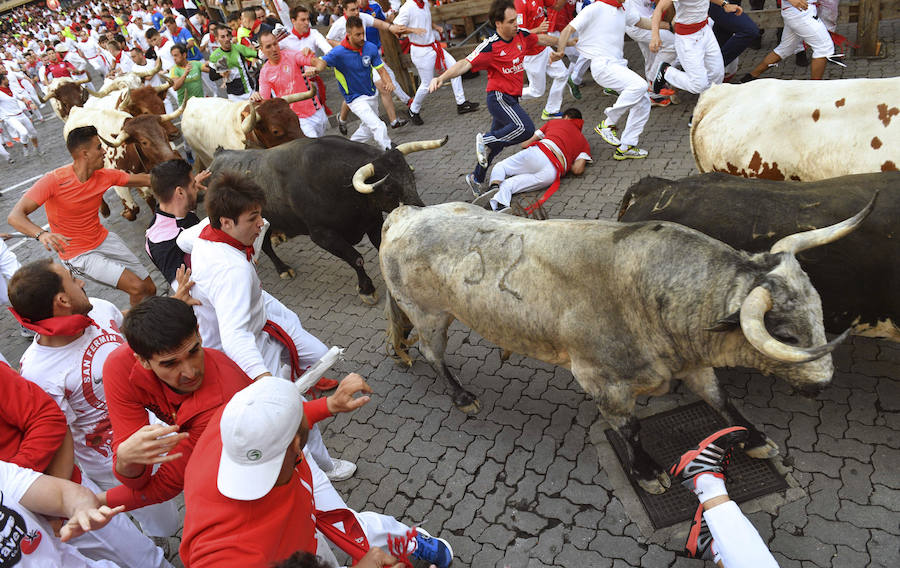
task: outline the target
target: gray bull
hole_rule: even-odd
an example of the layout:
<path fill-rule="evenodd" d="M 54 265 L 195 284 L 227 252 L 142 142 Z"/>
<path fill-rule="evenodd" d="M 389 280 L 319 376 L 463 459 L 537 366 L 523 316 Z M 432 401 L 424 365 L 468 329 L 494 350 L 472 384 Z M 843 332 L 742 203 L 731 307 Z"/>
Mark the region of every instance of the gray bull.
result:
<path fill-rule="evenodd" d="M 841 224 L 781 239 L 768 253 L 750 255 L 681 225 L 663 222 L 621 224 L 607 221 L 531 220 L 494 214 L 468 204 L 450 203 L 426 208 L 400 206 L 384 221 L 380 261 L 387 290 L 388 344 L 410 365 L 408 334 L 415 328 L 423 355 L 450 381 L 454 404 L 464 412 L 476 413 L 481 403 L 450 372 L 444 361 L 448 327 L 456 318 L 503 349 L 568 368 L 585 391 L 596 400 L 602 415 L 628 444 L 631 470 L 645 490 L 659 494 L 670 484 L 667 476 L 639 444 L 639 421 L 632 415 L 637 396 L 667 394 L 672 379 L 679 379 L 733 424 L 745 425 L 752 431 L 746 450 L 753 458 L 777 455 L 777 446 L 739 414 L 718 384 L 713 367 L 744 366 L 781 377 L 800 390 L 815 393 L 829 383 L 834 369 L 829 354 L 846 335 L 826 344 L 820 298 L 794 256 L 796 252 L 832 241 L 855 229 L 873 206 Z"/>

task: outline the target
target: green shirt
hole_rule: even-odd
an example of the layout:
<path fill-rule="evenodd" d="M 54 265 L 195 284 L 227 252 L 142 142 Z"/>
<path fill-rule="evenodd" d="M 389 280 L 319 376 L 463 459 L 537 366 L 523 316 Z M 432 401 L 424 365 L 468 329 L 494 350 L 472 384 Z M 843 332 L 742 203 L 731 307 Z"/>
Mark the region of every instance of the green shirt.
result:
<path fill-rule="evenodd" d="M 227 51 L 222 50 L 220 47 L 213 51 L 209 58 L 210 67 L 216 67 L 216 63 L 224 58 L 229 69 L 236 69 L 240 75 L 236 78 L 226 83 L 227 90 L 229 94 L 242 94 L 252 92 L 253 88 L 251 85 L 246 65 L 244 60 L 258 58 L 257 50 L 241 44 L 236 43 L 231 45 L 231 49 Z M 236 92 L 235 85 L 239 79 L 243 92 Z"/>
<path fill-rule="evenodd" d="M 187 69 L 180 67 L 177 65 L 173 66 L 170 73 L 172 77 L 180 77 L 187 73 L 187 77 L 181 87 L 177 91 L 178 102 L 180 106 L 187 100 L 193 97 L 204 97 L 201 74 L 203 62 L 197 61 L 187 61 L 188 65 Z"/>

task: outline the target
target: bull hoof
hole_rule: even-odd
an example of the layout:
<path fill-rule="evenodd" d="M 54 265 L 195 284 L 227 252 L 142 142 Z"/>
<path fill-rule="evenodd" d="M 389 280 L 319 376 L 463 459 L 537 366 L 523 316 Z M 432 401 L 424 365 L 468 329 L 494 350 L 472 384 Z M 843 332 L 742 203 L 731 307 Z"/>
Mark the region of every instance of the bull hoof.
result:
<path fill-rule="evenodd" d="M 292 279 L 295 277 L 295 273 L 293 269 L 289 267 L 289 269 L 280 273 L 279 275 L 281 279 L 288 280 Z"/>
<path fill-rule="evenodd" d="M 457 408 L 462 412 L 466 414 L 473 415 L 477 414 L 481 409 L 481 403 L 477 398 L 473 398 L 471 402 L 461 405 L 457 405 Z"/>
<path fill-rule="evenodd" d="M 672 485 L 668 474 L 664 472 L 660 472 L 655 479 L 644 479 L 638 478 L 637 481 L 639 486 L 648 493 L 653 494 L 662 494 Z"/>
<path fill-rule="evenodd" d="M 750 457 L 756 459 L 768 459 L 776 457 L 779 453 L 779 449 L 777 444 L 769 438 L 766 438 L 765 444 L 751 448 L 745 448 L 745 453 Z"/>
<path fill-rule="evenodd" d="M 285 233 L 281 232 L 272 232 L 270 239 L 272 245 L 275 246 L 288 241 Z"/>
<path fill-rule="evenodd" d="M 379 302 L 379 297 L 377 291 L 376 291 L 371 294 L 364 294 L 360 293 L 358 294 L 363 303 L 370 305 L 375 305 Z"/>
<path fill-rule="evenodd" d="M 123 209 L 122 213 L 122 217 L 130 221 L 134 221 L 136 218 L 140 210 L 138 206 L 133 209 Z"/>

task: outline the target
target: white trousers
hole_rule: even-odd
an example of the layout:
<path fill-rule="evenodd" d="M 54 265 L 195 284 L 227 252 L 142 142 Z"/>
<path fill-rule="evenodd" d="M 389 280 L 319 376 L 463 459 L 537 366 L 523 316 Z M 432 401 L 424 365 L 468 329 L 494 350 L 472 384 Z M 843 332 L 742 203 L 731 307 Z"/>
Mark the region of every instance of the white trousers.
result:
<path fill-rule="evenodd" d="M 721 556 L 722 564 L 727 568 L 778 568 L 778 565 L 756 529 L 743 514 L 737 504 L 733 501 L 729 501 L 703 512 L 703 516 L 709 528 L 713 538 L 713 548 Z"/>
<path fill-rule="evenodd" d="M 127 515 L 119 514 L 111 520 L 109 524 L 101 529 L 89 532 L 68 542 L 74 546 L 84 555 L 90 558 L 110 560 L 121 566 L 141 566 L 149 568 L 172 568 L 171 564 L 167 561 L 162 550 L 158 547 L 133 524 Z M 102 490 L 87 477 L 82 477 L 82 485 L 96 493 Z"/>
<path fill-rule="evenodd" d="M 18 138 L 22 144 L 27 144 L 29 140 L 37 138 L 37 133 L 30 119 L 23 113 L 17 115 L 3 118 L 3 121 L 9 131 L 10 136 L 14 138 Z"/>
<path fill-rule="evenodd" d="M 547 47 L 538 54 L 524 57 L 523 65 L 528 78 L 529 85 L 523 89 L 521 99 L 540 98 L 546 90 L 546 77 L 549 76 L 553 80 L 544 109 L 551 113 L 556 113 L 560 111 L 564 91 L 569 73 L 567 68 L 561 60 L 550 64 L 550 55 L 553 50 Z"/>
<path fill-rule="evenodd" d="M 491 183 L 500 183 L 498 191 L 491 199 L 491 207 L 496 210 L 500 204 L 506 207 L 510 205 L 512 194 L 540 189 L 548 187 L 555 181 L 557 172 L 555 167 L 543 152 L 536 145 L 518 152 L 494 165 L 490 177 Z"/>
<path fill-rule="evenodd" d="M 683 71 L 673 67 L 667 68 L 665 76 L 666 81 L 675 88 L 697 94 L 701 93 L 714 84 L 721 84 L 724 78 L 724 63 L 720 48 L 710 25 L 708 24 L 693 34 L 685 35 L 675 34 L 675 48 Z"/>
<path fill-rule="evenodd" d="M 418 113 L 421 109 L 425 98 L 429 92 L 429 85 L 435 74 L 435 67 L 437 56 L 436 51 L 430 47 L 410 46 L 410 56 L 417 69 L 420 79 L 420 83 L 410 107 L 411 112 Z M 457 76 L 451 80 L 451 85 L 457 105 L 466 101 L 461 77 Z M 444 61 L 448 69 L 457 61 L 447 51 L 443 50 Z"/>
<path fill-rule="evenodd" d="M 819 58 L 828 57 L 834 54 L 834 44 L 823 22 L 815 17 L 818 13 L 815 4 L 810 4 L 805 12 L 801 12 L 793 8 L 782 10 L 784 25 L 781 42 L 774 48 L 774 52 L 783 59 L 788 57 L 804 49 L 803 42 L 807 43 L 813 50 L 813 58 Z"/>
<path fill-rule="evenodd" d="M 233 101 L 248 101 L 250 96 L 250 93 L 245 93 L 241 95 L 228 94 L 227 96 L 228 100 Z"/>
<path fill-rule="evenodd" d="M 307 117 L 300 117 L 299 120 L 301 130 L 306 137 L 311 138 L 316 138 L 324 136 L 326 130 L 328 125 L 328 119 L 324 109 L 320 107 L 314 114 Z"/>
<path fill-rule="evenodd" d="M 624 130 L 620 128 L 620 143 L 627 145 L 636 146 L 650 113 L 651 104 L 647 88 L 647 81 L 628 68 L 626 60 L 594 59 L 591 64 L 591 72 L 594 79 L 598 84 L 616 91 L 620 93 L 613 106 L 605 109 L 605 114 L 609 123 L 619 125 L 619 120 L 627 111 L 628 117 Z"/>
<path fill-rule="evenodd" d="M 392 69 L 385 63 L 384 67 L 394 86 L 393 96 L 397 97 L 397 99 L 406 104 L 411 98 L 402 88 L 397 81 L 396 77 Z M 374 83 L 381 83 L 381 78 L 380 74 L 377 70 L 373 69 L 372 72 Z"/>
<path fill-rule="evenodd" d="M 573 83 L 580 86 L 583 82 L 584 73 L 591 67 L 591 60 L 587 57 L 583 56 L 579 56 L 577 60 L 570 66 L 570 76 Z"/>
<path fill-rule="evenodd" d="M 645 77 L 648 81 L 652 82 L 657 74 L 660 64 L 664 62 L 674 65 L 677 59 L 677 55 L 675 47 L 675 34 L 668 30 L 660 30 L 660 37 L 662 45 L 659 51 L 655 53 L 649 49 L 649 44 L 652 38 L 652 32 L 635 26 L 626 26 L 626 34 L 637 43 L 644 58 L 645 66 Z"/>
<path fill-rule="evenodd" d="M 351 111 L 360 119 L 361 123 L 358 129 L 352 134 L 350 139 L 354 141 L 365 142 L 371 139 L 375 141 L 381 149 L 388 150 L 391 146 L 391 141 L 388 135 L 387 128 L 384 122 L 378 117 L 378 99 L 377 95 L 368 96 L 364 95 L 356 98 L 348 104 Z"/>
<path fill-rule="evenodd" d="M 327 511 L 338 509 L 346 509 L 351 511 L 359 523 L 371 547 L 379 547 L 388 551 L 388 535 L 396 537 L 403 536 L 411 528 L 392 517 L 387 515 L 371 512 L 358 512 L 350 508 L 334 488 L 324 473 L 308 455 L 307 449 L 304 449 L 304 454 L 307 459 L 312 475 L 313 487 L 313 494 L 316 510 Z M 315 553 L 324 558 L 334 557 L 327 548 L 327 543 L 320 537 L 319 542 L 319 549 Z M 326 545 L 324 550 L 322 544 Z M 322 536 L 319 532 L 317 536 Z M 337 566 L 336 562 L 332 565 Z"/>

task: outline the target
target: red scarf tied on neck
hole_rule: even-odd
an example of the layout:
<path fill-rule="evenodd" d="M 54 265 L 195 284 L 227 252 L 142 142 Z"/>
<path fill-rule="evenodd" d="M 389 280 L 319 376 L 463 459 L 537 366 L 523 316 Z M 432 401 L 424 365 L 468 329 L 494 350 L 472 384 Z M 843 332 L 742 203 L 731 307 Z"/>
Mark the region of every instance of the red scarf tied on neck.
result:
<path fill-rule="evenodd" d="M 19 315 L 11 306 L 8 309 L 22 326 L 43 336 L 71 336 L 76 335 L 82 332 L 91 325 L 99 327 L 91 318 L 85 315 L 77 314 L 52 317 L 36 321 L 32 321 Z"/>
<path fill-rule="evenodd" d="M 309 27 L 305 33 L 301 35 L 296 29 L 297 28 L 292 28 L 292 32 L 297 38 L 302 40 L 303 39 L 309 36 L 311 32 L 312 27 Z"/>
<path fill-rule="evenodd" d="M 229 245 L 245 253 L 248 261 L 251 261 L 254 253 L 254 247 L 251 245 L 245 245 L 236 239 L 219 229 L 215 229 L 211 225 L 207 225 L 200 233 L 200 238 L 206 240 L 214 242 L 221 242 Z"/>
<path fill-rule="evenodd" d="M 361 54 L 362 52 L 362 47 L 358 48 L 353 47 L 353 46 L 349 41 L 349 39 L 346 35 L 342 41 L 341 41 L 340 45 L 351 51 L 355 51 Z"/>
<path fill-rule="evenodd" d="M 414 0 L 415 3 L 418 8 L 423 9 L 424 9 L 425 5 L 425 1 L 423 0 Z"/>
<path fill-rule="evenodd" d="M 11 89 L 7 87 L 4 87 L 0 86 L 0 92 L 2 92 L 11 97 L 13 96 Z"/>
<path fill-rule="evenodd" d="M 602 2 L 617 8 L 618 9 L 625 10 L 623 3 L 616 0 L 599 0 Z"/>

